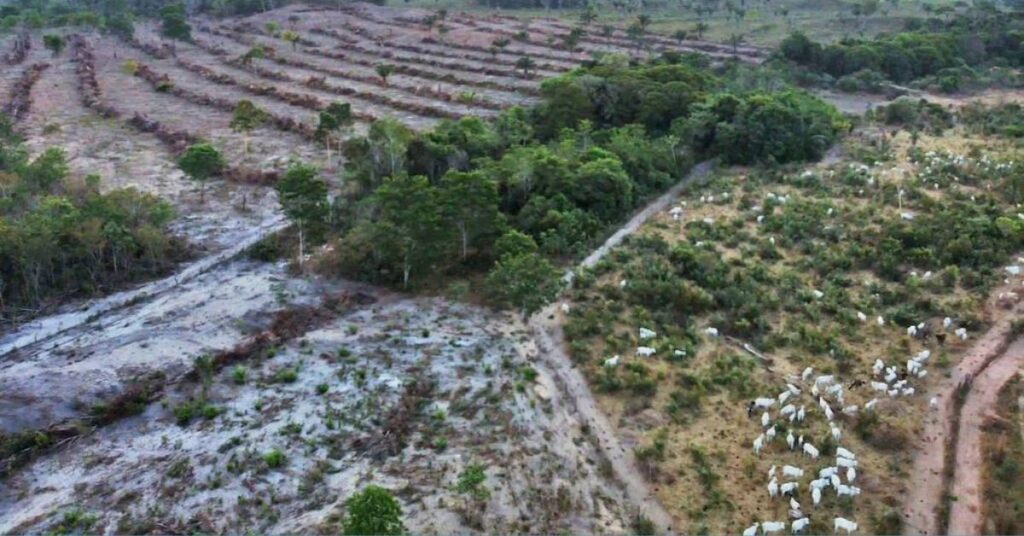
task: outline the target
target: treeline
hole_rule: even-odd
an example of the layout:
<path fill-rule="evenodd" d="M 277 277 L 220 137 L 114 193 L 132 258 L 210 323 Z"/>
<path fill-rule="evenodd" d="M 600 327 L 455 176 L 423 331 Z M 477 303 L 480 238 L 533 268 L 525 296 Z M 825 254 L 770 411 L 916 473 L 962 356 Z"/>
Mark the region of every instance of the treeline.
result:
<path fill-rule="evenodd" d="M 947 22 L 936 19 L 912 22 L 906 31 L 867 39 L 848 38 L 826 45 L 814 42 L 801 33 L 794 33 L 780 44 L 780 53 L 782 57 L 815 72 L 826 74 L 834 78 L 853 77 L 868 81 L 878 77 L 902 84 L 933 77 L 936 85 L 947 92 L 959 89 L 973 74 L 970 69 L 987 66 L 1021 67 L 1024 63 L 1024 21 L 1018 16 L 1000 12 L 990 6 L 973 8 L 965 14 L 953 18 Z"/>
<path fill-rule="evenodd" d="M 683 64 L 677 55 L 648 65 L 633 65 L 615 56 L 544 83 L 544 103 L 530 109 L 512 108 L 489 123 L 476 118 L 443 121 L 433 131 L 415 132 L 393 120 L 374 121 L 366 136 L 351 138 L 344 146 L 348 190 L 329 204 L 321 181 L 308 168 L 294 168 L 279 187 L 284 205 L 310 242 L 328 241 L 330 254 L 321 256 L 320 269 L 383 284 L 405 287 L 437 284 L 446 275 L 470 275 L 490 269 L 485 288 L 493 300 L 531 312 L 558 289 L 558 271 L 553 267 L 558 261 L 580 256 L 634 208 L 686 175 L 695 159 L 718 156 L 735 163 L 780 162 L 819 157 L 847 125 L 833 108 L 806 94 L 794 92 L 729 95 L 717 93 L 722 83 L 699 66 Z"/>
<path fill-rule="evenodd" d="M 82 183 L 67 182 L 68 169 L 63 150 L 52 147 L 32 160 L 10 127 L 10 121 L 3 116 L 0 120 L 0 322 L 30 316 L 46 302 L 69 296 L 91 296 L 120 285 L 165 272 L 186 256 L 185 244 L 167 233 L 167 225 L 173 217 L 173 207 L 153 196 L 129 188 L 100 194 L 98 176 L 90 176 Z"/>

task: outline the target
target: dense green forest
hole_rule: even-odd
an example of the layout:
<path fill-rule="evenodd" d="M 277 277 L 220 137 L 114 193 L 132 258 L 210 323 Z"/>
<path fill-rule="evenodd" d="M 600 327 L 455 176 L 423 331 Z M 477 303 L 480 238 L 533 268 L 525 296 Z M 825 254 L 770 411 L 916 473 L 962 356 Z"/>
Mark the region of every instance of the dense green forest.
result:
<path fill-rule="evenodd" d="M 0 320 L 5 321 L 25 316 L 49 301 L 74 296 L 89 296 L 118 285 L 165 272 L 185 256 L 185 244 L 168 234 L 167 225 L 173 217 L 173 207 L 153 196 L 130 189 L 99 193 L 100 176 L 90 176 L 82 183 L 69 181 L 64 151 L 52 147 L 31 159 L 6 118 L 0 118 Z"/>
<path fill-rule="evenodd" d="M 441 275 L 490 272 L 485 286 L 492 299 L 527 311 L 535 308 L 557 289 L 558 262 L 579 256 L 640 204 L 685 176 L 695 160 L 716 157 L 740 164 L 785 162 L 819 158 L 848 125 L 835 109 L 814 97 L 795 90 L 767 93 L 724 93 L 722 79 L 676 55 L 642 65 L 631 65 L 623 58 L 611 57 L 543 83 L 543 102 L 532 109 L 512 108 L 490 123 L 474 118 L 443 122 L 434 130 L 416 133 L 396 121 L 375 121 L 366 136 L 353 138 L 344 145 L 349 190 L 330 203 L 315 171 L 300 165 L 292 169 L 279 189 L 290 214 L 312 241 L 329 240 L 331 253 L 321 260 L 320 267 L 327 272 L 405 288 L 437 284 Z"/>
<path fill-rule="evenodd" d="M 945 20 L 936 18 L 915 20 L 902 32 L 889 35 L 881 35 L 871 39 L 849 38 L 830 44 L 817 43 L 798 32 L 785 39 L 780 46 L 780 56 L 808 69 L 837 79 L 849 89 L 869 89 L 883 79 L 901 84 L 920 82 L 950 92 L 962 88 L 982 75 L 980 71 L 986 68 L 1018 68 L 1024 65 L 1024 18 L 998 10 L 991 4 L 979 3 L 964 15 Z M 1010 80 L 1020 80 L 1010 72 L 1004 72 Z"/>

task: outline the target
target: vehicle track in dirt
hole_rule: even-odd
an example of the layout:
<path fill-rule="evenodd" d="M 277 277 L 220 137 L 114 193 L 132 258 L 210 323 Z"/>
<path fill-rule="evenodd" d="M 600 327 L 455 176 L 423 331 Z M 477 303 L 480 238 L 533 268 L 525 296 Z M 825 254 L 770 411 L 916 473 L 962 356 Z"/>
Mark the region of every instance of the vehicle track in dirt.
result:
<path fill-rule="evenodd" d="M 991 298 L 989 309 L 994 316 L 992 327 L 979 338 L 947 376 L 935 384 L 926 396 L 937 398 L 939 405 L 924 425 L 911 471 L 913 486 L 909 487 L 904 504 L 904 534 L 973 534 L 980 530 L 981 477 L 980 430 L 983 417 L 993 406 L 997 392 L 1017 371 L 1010 364 L 1024 362 L 1024 338 L 1013 342 L 1013 322 L 1024 310 L 1020 303 L 1010 309 L 1000 309 Z M 948 526 L 943 516 L 944 501 L 951 501 Z M 966 385 L 966 392 L 958 403 L 957 392 L 961 385 Z"/>

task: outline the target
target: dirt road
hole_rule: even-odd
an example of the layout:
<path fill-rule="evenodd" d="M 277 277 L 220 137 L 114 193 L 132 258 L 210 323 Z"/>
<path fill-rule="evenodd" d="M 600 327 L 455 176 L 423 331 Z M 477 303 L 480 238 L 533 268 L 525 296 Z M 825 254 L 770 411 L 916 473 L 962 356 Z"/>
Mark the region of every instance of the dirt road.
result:
<path fill-rule="evenodd" d="M 638 470 L 633 450 L 622 444 L 615 429 L 598 407 L 586 381 L 580 371 L 576 368 L 567 352 L 557 303 L 553 303 L 535 314 L 528 323 L 534 335 L 543 364 L 559 385 L 561 391 L 571 399 L 565 402 L 575 409 L 581 424 L 586 424 L 597 445 L 611 464 L 615 476 L 623 486 L 627 499 L 660 530 L 673 533 L 674 523 L 672 517 L 661 505 Z M 696 165 L 686 177 L 637 213 L 633 217 L 579 264 L 578 268 L 592 267 L 625 238 L 638 230 L 651 216 L 666 209 L 688 185 L 707 176 L 713 167 L 710 161 Z M 566 282 L 571 283 L 574 273 L 566 274 Z"/>
<path fill-rule="evenodd" d="M 979 393 L 997 390 L 1009 377 L 998 377 L 1004 370 L 1001 366 L 988 375 L 986 368 L 1010 354 L 1008 347 L 1012 321 L 1024 310 L 1020 305 L 1011 310 L 1003 310 L 991 303 L 989 309 L 995 316 L 993 326 L 982 335 L 949 374 L 934 385 L 926 396 L 938 398 L 939 406 L 927 420 L 915 454 L 911 482 L 904 505 L 905 520 L 904 534 L 938 535 L 942 521 L 939 516 L 947 482 L 944 477 L 947 442 L 954 432 L 953 425 L 958 420 L 954 394 L 958 385 L 968 377 L 973 378 L 968 400 L 977 397 Z M 967 439 L 961 437 L 957 445 L 953 468 L 970 459 L 970 455 L 960 453 Z M 976 531 L 957 531 L 952 524 L 948 532 L 955 534 L 968 534 Z M 961 485 L 960 491 L 977 494 L 976 485 L 969 491 Z M 953 481 L 963 476 L 964 471 L 958 469 Z M 967 496 L 959 496 L 956 502 L 970 500 Z M 1016 343 L 1011 349 L 1020 348 Z"/>
<path fill-rule="evenodd" d="M 959 433 L 957 437 L 955 470 L 951 484 L 950 494 L 954 499 L 950 507 L 950 522 L 947 532 L 951 534 L 983 534 L 983 488 L 982 490 L 984 465 L 982 450 L 983 427 L 989 416 L 994 414 L 999 392 L 1024 366 L 1024 338 L 1017 338 L 1002 354 L 988 365 L 972 382 L 972 386 L 961 410 Z"/>

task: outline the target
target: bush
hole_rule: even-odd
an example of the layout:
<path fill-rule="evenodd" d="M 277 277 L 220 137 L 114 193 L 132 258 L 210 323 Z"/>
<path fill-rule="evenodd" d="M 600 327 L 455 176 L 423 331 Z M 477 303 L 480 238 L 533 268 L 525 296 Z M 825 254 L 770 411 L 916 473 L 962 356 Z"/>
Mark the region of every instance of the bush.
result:
<path fill-rule="evenodd" d="M 282 467 L 287 462 L 286 456 L 283 452 L 277 449 L 275 449 L 268 452 L 263 455 L 263 460 L 269 468 L 274 469 Z"/>

